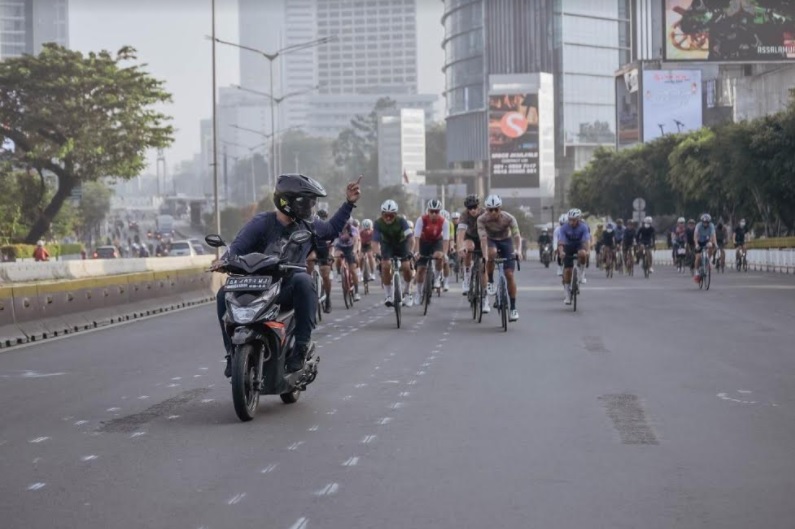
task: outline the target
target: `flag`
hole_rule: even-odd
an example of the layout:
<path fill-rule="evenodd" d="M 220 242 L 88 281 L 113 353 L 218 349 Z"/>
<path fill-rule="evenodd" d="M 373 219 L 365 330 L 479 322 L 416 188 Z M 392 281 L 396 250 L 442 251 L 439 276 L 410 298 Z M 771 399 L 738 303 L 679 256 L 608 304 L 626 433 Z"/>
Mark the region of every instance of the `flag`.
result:
<path fill-rule="evenodd" d="M 403 180 L 404 184 L 409 184 L 409 179 L 406 171 L 404 168 L 403 175 Z"/>

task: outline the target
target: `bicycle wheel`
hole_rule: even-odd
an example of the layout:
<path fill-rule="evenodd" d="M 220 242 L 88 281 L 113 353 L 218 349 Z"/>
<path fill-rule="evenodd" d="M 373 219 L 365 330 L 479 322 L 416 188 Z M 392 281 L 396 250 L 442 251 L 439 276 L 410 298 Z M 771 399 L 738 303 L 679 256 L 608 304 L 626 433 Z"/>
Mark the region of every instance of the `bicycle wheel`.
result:
<path fill-rule="evenodd" d="M 428 307 L 431 301 L 433 293 L 433 283 L 432 270 L 430 267 L 426 267 L 426 271 L 424 283 L 423 294 L 423 315 L 427 315 Z"/>
<path fill-rule="evenodd" d="M 322 306 L 324 301 L 323 297 L 322 288 L 322 280 L 318 271 L 314 269 L 313 274 L 313 278 L 317 296 L 317 322 L 322 322 L 322 314 L 323 310 Z"/>
<path fill-rule="evenodd" d="M 574 266 L 572 270 L 571 291 L 572 304 L 573 308 L 573 312 L 576 312 L 577 308 L 578 286 L 578 281 L 577 266 Z"/>
<path fill-rule="evenodd" d="M 400 287 L 400 281 L 399 274 L 395 273 L 393 276 L 393 290 L 394 288 L 393 296 L 394 306 L 397 324 L 397 328 L 401 328 L 401 316 L 402 294 Z"/>
<path fill-rule="evenodd" d="M 744 254 L 742 259 L 743 265 L 743 270 L 744 272 L 748 272 L 748 265 L 747 258 Z"/>
<path fill-rule="evenodd" d="M 707 263 L 705 272 L 704 281 L 705 290 L 709 290 L 711 282 L 711 267 L 710 263 Z"/>
<path fill-rule="evenodd" d="M 472 319 L 478 319 L 478 311 L 480 308 L 478 294 L 480 287 L 480 273 L 477 265 L 474 263 L 471 269 L 470 286 L 469 299 L 472 311 Z"/>
<path fill-rule="evenodd" d="M 498 290 L 500 299 L 499 304 L 499 308 L 501 315 L 501 325 L 504 332 L 507 332 L 508 326 L 508 314 L 509 302 L 508 297 L 507 282 L 504 275 L 500 272 L 499 281 L 499 290 Z"/>
<path fill-rule="evenodd" d="M 350 282 L 349 274 L 347 268 L 346 268 L 341 271 L 342 279 L 342 288 L 343 298 L 346 309 L 350 309 L 352 306 L 352 299 L 349 295 L 351 289 Z"/>

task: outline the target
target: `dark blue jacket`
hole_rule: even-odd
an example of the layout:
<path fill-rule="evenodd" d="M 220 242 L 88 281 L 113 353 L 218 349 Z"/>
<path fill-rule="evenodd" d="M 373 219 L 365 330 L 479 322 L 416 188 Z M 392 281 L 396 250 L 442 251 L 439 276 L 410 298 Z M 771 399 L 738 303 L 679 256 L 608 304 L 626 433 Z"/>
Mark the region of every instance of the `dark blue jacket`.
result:
<path fill-rule="evenodd" d="M 229 248 L 229 255 L 234 256 L 244 255 L 255 252 L 271 255 L 279 255 L 284 244 L 292 232 L 303 228 L 302 223 L 294 222 L 286 226 L 282 225 L 277 218 L 276 212 L 257 213 L 239 232 Z M 349 219 L 353 210 L 353 205 L 346 202 L 337 211 L 328 222 L 317 219 L 310 222 L 314 230 L 318 240 L 330 240 L 336 237 L 344 227 Z M 301 250 L 295 253 L 300 257 L 296 262 L 304 262 L 312 249 L 312 241 L 310 240 L 302 246 Z"/>

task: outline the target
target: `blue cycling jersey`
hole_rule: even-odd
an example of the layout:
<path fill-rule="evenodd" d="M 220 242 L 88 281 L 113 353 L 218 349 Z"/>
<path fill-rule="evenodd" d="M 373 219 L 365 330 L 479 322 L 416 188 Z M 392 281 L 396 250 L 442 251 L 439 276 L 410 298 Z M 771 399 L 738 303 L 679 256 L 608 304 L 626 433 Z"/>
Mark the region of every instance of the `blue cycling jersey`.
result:
<path fill-rule="evenodd" d="M 559 244 L 566 245 L 564 246 L 579 244 L 590 241 L 590 231 L 586 224 L 580 222 L 576 226 L 572 226 L 568 223 L 561 227 L 559 237 Z"/>

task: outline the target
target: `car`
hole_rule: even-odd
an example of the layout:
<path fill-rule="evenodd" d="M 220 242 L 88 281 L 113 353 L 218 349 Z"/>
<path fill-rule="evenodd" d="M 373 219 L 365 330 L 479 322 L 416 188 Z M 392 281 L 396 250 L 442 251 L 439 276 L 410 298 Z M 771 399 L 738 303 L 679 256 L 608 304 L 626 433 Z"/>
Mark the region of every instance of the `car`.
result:
<path fill-rule="evenodd" d="M 187 239 L 194 249 L 197 255 L 204 255 L 207 253 L 204 246 L 201 241 L 197 238 Z"/>
<path fill-rule="evenodd" d="M 168 255 L 171 256 L 193 256 L 198 255 L 190 242 L 186 240 L 181 240 L 179 241 L 174 241 L 171 245 Z"/>
<path fill-rule="evenodd" d="M 100 246 L 96 248 L 93 254 L 93 259 L 115 259 L 120 258 L 119 252 L 115 246 L 109 245 L 111 246 Z"/>

